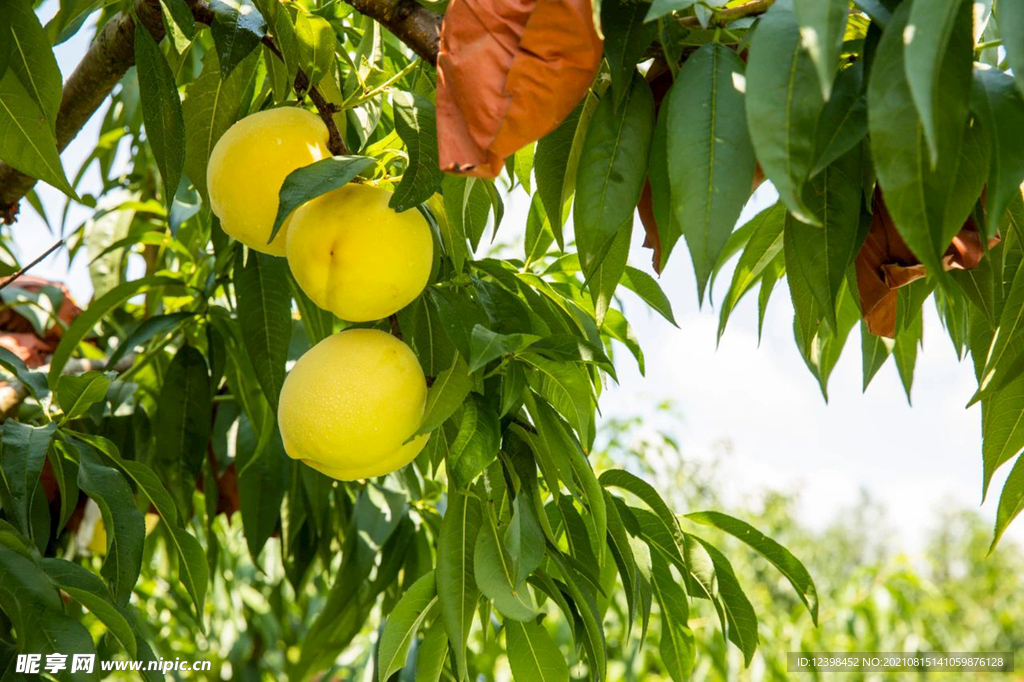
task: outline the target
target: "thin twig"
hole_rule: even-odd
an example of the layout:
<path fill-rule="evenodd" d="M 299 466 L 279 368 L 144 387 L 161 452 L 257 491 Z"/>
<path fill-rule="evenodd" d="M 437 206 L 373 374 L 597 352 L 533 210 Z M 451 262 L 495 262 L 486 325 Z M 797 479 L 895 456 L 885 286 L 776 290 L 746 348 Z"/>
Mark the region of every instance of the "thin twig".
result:
<path fill-rule="evenodd" d="M 5 279 L 0 285 L 0 291 L 25 274 L 30 269 L 42 261 L 64 244 L 64 240 L 60 239 L 43 253 L 31 262 L 12 275 Z"/>
<path fill-rule="evenodd" d="M 733 21 L 750 16 L 756 16 L 764 13 L 773 5 L 775 0 L 752 0 L 744 4 L 714 12 L 709 22 L 708 26 L 724 26 Z M 678 19 L 679 25 L 699 27 L 701 24 L 696 16 L 686 16 Z"/>

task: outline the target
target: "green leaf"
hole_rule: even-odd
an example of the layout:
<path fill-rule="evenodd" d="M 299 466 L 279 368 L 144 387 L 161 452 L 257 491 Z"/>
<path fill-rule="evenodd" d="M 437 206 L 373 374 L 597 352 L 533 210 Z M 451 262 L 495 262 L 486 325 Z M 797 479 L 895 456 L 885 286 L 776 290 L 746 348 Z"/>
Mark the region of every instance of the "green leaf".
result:
<path fill-rule="evenodd" d="M 728 620 L 729 639 L 743 652 L 745 663 L 749 666 L 758 644 L 757 618 L 753 608 L 739 584 L 731 565 L 727 558 L 715 547 L 705 540 L 697 536 L 689 536 L 700 544 L 710 557 L 713 564 L 719 595 Z"/>
<path fill-rule="evenodd" d="M 50 390 L 44 373 L 28 369 L 23 360 L 7 349 L 0 347 L 0 366 L 12 374 L 29 392 L 37 401 L 44 405 L 50 400 Z"/>
<path fill-rule="evenodd" d="M 480 501 L 476 497 L 452 490 L 448 498 L 448 505 L 442 520 L 437 546 L 437 560 L 436 575 L 440 617 L 450 642 L 457 675 L 460 680 L 465 679 L 468 674 L 466 646 L 478 597 L 478 591 L 474 576 L 473 555 L 481 525 Z"/>
<path fill-rule="evenodd" d="M 145 345 L 151 339 L 163 336 L 174 331 L 186 321 L 195 317 L 195 313 L 185 312 L 181 312 L 164 315 L 157 315 L 143 321 L 134 331 L 121 341 L 109 358 L 106 365 L 107 371 L 111 371 L 117 364 L 119 360 L 129 352 L 133 352 L 137 347 Z"/>
<path fill-rule="evenodd" d="M 167 369 L 159 396 L 153 428 L 155 439 L 161 445 L 155 450 L 153 463 L 167 488 L 175 494 L 179 512 L 187 519 L 190 515 L 192 493 L 204 459 L 210 430 L 211 392 L 207 363 L 203 355 L 194 346 L 184 345 L 176 354 Z"/>
<path fill-rule="evenodd" d="M 816 626 L 818 615 L 818 598 L 813 580 L 804 566 L 791 552 L 744 521 L 719 512 L 706 511 L 686 514 L 687 518 L 698 523 L 715 527 L 739 539 L 756 551 L 780 571 L 792 585 L 798 596 L 808 609 Z"/>
<path fill-rule="evenodd" d="M 439 682 L 443 673 L 444 665 L 449 649 L 447 636 L 442 622 L 438 618 L 428 629 L 417 650 L 415 682 Z"/>
<path fill-rule="evenodd" d="M 659 644 L 659 650 L 662 660 L 674 682 L 684 682 L 690 679 L 696 658 L 696 648 L 693 634 L 688 625 L 689 610 L 686 596 L 679 582 L 676 581 L 665 559 L 656 553 L 652 553 L 652 590 L 661 610 L 662 634 Z"/>
<path fill-rule="evenodd" d="M 583 623 L 583 642 L 590 664 L 590 674 L 599 682 L 607 678 L 607 657 L 604 633 L 593 592 L 587 583 L 581 580 L 581 575 L 566 561 L 566 557 L 557 551 L 551 551 L 548 556 L 564 577 L 566 589 L 576 605 L 578 613 Z"/>
<path fill-rule="evenodd" d="M 1024 178 L 1024 141 L 1018 133 L 1024 129 L 1024 99 L 1016 88 L 1013 79 L 1005 73 L 995 69 L 985 68 L 980 64 L 975 66 L 971 102 L 972 109 L 978 117 L 991 145 L 990 163 L 985 195 L 985 234 L 990 237 L 997 234 L 999 225 L 1013 197 L 1019 195 L 1021 182 Z"/>
<path fill-rule="evenodd" d="M 444 175 L 440 169 L 438 160 L 435 107 L 431 102 L 421 95 L 408 92 L 396 92 L 393 96 L 395 130 L 405 143 L 409 154 L 408 165 L 389 203 L 390 208 L 402 212 L 428 200 L 438 189 Z"/>
<path fill-rule="evenodd" d="M 57 401 L 64 413 L 63 421 L 67 422 L 82 415 L 94 404 L 104 399 L 111 383 L 111 377 L 96 371 L 92 371 L 79 375 L 62 375 L 58 381 L 56 393 Z"/>
<path fill-rule="evenodd" d="M 804 196 L 809 208 L 823 218 L 821 227 L 808 225 L 797 220 L 786 221 L 784 236 L 786 244 L 786 268 L 791 277 L 803 277 L 831 329 L 837 329 L 836 307 L 840 290 L 860 245 L 861 191 L 860 180 L 862 171 L 861 150 L 859 145 L 825 169 L 807 184 Z"/>
<path fill-rule="evenodd" d="M 605 489 L 604 494 L 608 516 L 607 536 L 605 539 L 610 549 L 621 580 L 627 604 L 627 622 L 626 631 L 627 637 L 631 630 L 637 613 L 637 604 L 640 580 L 637 563 L 630 541 L 623 518 L 621 513 L 630 514 L 623 502 L 611 496 Z M 618 506 L 622 504 L 622 513 Z"/>
<path fill-rule="evenodd" d="M 515 568 L 514 563 L 500 539 L 499 532 L 491 514 L 485 511 L 475 547 L 473 563 L 476 583 L 481 592 L 492 601 L 495 608 L 504 618 L 519 621 L 529 621 L 538 614 L 531 594 L 525 582 L 516 582 Z"/>
<path fill-rule="evenodd" d="M 491 463 L 497 455 L 500 441 L 499 425 L 497 415 L 489 405 L 478 395 L 470 395 L 463 406 L 458 425 L 458 434 L 451 446 L 448 456 L 448 469 L 454 483 L 460 487 L 465 487 Z"/>
<path fill-rule="evenodd" d="M 22 85 L 25 93 L 36 105 L 52 138 L 55 133 L 55 127 L 62 96 L 63 80 L 48 37 L 33 9 L 32 3 L 21 0 L 15 0 L 4 4 L 8 33 L 0 42 L 9 42 L 11 51 L 7 64 L 10 71 Z M 8 92 L 3 92 L 3 99 L 7 99 Z M 11 105 L 17 107 L 15 102 L 6 102 Z M 7 75 L 0 72 L 0 76 Z"/>
<path fill-rule="evenodd" d="M 862 321 L 860 327 L 862 355 L 862 367 L 863 385 L 862 390 L 866 391 L 872 379 L 891 354 L 894 346 L 894 341 L 888 338 L 876 336 L 869 331 L 866 324 Z"/>
<path fill-rule="evenodd" d="M 1024 263 L 1017 268 L 1003 302 L 996 334 L 986 355 L 983 359 L 984 364 L 979 376 L 979 389 L 972 401 L 1006 385 L 1021 375 L 1021 369 L 1019 361 L 1024 351 L 1020 342 L 1024 339 Z"/>
<path fill-rule="evenodd" d="M 671 189 L 672 209 L 686 239 L 694 265 L 699 297 L 702 301 L 706 285 L 750 194 L 755 164 L 754 153 L 747 130 L 742 82 L 744 66 L 737 54 L 722 44 L 713 43 L 703 47 L 687 59 L 667 96 L 667 160 Z"/>
<path fill-rule="evenodd" d="M 209 578 L 207 565 L 202 547 L 194 537 L 182 528 L 175 503 L 173 499 L 152 469 L 140 462 L 122 459 L 111 442 L 99 437 L 76 434 L 75 438 L 85 442 L 107 458 L 130 479 L 158 513 L 163 521 L 169 543 L 173 546 L 179 558 L 179 577 L 193 601 L 198 622 L 202 625 L 203 606 Z"/>
<path fill-rule="evenodd" d="M 815 161 L 811 171 L 812 178 L 861 141 L 867 133 L 868 123 L 866 90 L 864 86 L 864 60 L 859 60 L 841 71 L 833 83 L 831 96 L 823 109 L 815 131 Z"/>
<path fill-rule="evenodd" d="M 55 478 L 57 482 L 60 498 L 60 505 L 59 516 L 56 531 L 58 535 L 63 530 L 76 508 L 79 498 L 79 491 L 77 483 L 77 465 L 65 458 L 57 448 L 52 448 L 47 452 L 47 457 L 53 469 Z"/>
<path fill-rule="evenodd" d="M 961 49 L 948 49 L 957 22 L 968 34 L 971 29 L 970 7 L 961 0 L 917 0 L 912 4 L 906 26 L 903 32 L 905 73 L 913 101 L 919 115 L 930 154 L 931 168 L 935 168 L 939 160 L 937 105 L 956 108 L 943 111 L 944 120 L 954 127 L 962 128 L 966 121 L 968 113 L 969 84 L 958 78 L 953 80 L 940 79 L 940 70 L 948 68 L 948 60 L 955 59 L 968 64 L 973 61 L 971 52 Z M 953 96 L 947 96 L 940 102 L 940 83 L 943 90 L 954 89 Z"/>
<path fill-rule="evenodd" d="M 620 0 L 603 0 L 600 6 L 601 20 L 605 41 L 604 52 L 611 71 L 611 86 L 615 108 L 619 106 L 630 89 L 637 62 L 641 61 L 647 48 L 655 37 L 657 24 L 653 23 L 645 23 L 645 15 L 649 8 L 643 3 Z"/>
<path fill-rule="evenodd" d="M 995 13 L 1007 60 L 1016 80 L 1018 88 L 1024 96 L 1024 9 L 1019 2 L 1015 2 L 1011 0 L 1001 0 L 996 4 Z"/>
<path fill-rule="evenodd" d="M 841 53 L 849 8 L 849 3 L 844 0 L 794 0 L 794 9 L 799 25 L 801 43 L 808 54 L 816 69 L 824 100 L 830 100 L 832 86 Z"/>
<path fill-rule="evenodd" d="M 573 215 L 581 267 L 588 278 L 595 272 L 610 248 L 617 233 L 627 221 L 631 221 L 644 184 L 654 123 L 654 102 L 650 89 L 645 80 L 636 73 L 628 96 L 620 109 L 615 109 L 613 97 L 606 95 L 599 103 L 591 121 L 579 160 L 576 179 L 576 198 Z"/>
<path fill-rule="evenodd" d="M 416 634 L 429 611 L 438 601 L 435 572 L 430 571 L 419 578 L 407 589 L 386 618 L 378 647 L 378 679 L 384 682 L 389 679 L 391 675 L 404 667 L 410 646 L 416 638 Z"/>
<path fill-rule="evenodd" d="M 674 514 L 667 505 L 653 486 L 633 474 L 621 469 L 612 469 L 603 472 L 599 478 L 600 484 L 606 488 L 618 488 L 633 494 L 647 505 L 661 525 L 657 538 L 661 538 L 661 550 L 668 556 L 673 558 L 681 570 L 686 569 L 682 559 L 685 544 L 683 532 Z"/>
<path fill-rule="evenodd" d="M 621 279 L 621 284 L 636 294 L 649 306 L 674 326 L 678 327 L 673 314 L 670 301 L 656 280 L 645 272 L 627 265 Z"/>
<path fill-rule="evenodd" d="M 525 258 L 524 267 L 528 268 L 531 264 L 544 256 L 548 251 L 554 240 L 554 236 L 549 219 L 544 209 L 541 195 L 538 193 L 533 195 L 527 217 L 524 242 Z"/>
<path fill-rule="evenodd" d="M 513 679 L 541 682 L 567 682 L 570 678 L 566 659 L 543 625 L 532 621 L 520 622 L 510 620 L 505 622 L 506 648 Z"/>
<path fill-rule="evenodd" d="M 107 537 L 107 553 L 100 573 L 107 579 L 117 605 L 123 608 L 127 605 L 141 569 L 143 548 L 145 537 L 145 525 L 142 513 L 137 509 L 132 491 L 122 474 L 113 468 L 101 464 L 94 450 L 80 441 L 67 441 L 77 453 L 79 458 L 78 484 L 82 491 L 94 500 L 100 508 Z"/>
<path fill-rule="evenodd" d="M 941 87 L 936 104 L 936 138 L 939 162 L 933 170 L 927 153 L 923 130 L 914 105 L 904 68 L 903 36 L 910 5 L 901 5 L 883 34 L 877 49 L 868 89 L 869 125 L 872 157 L 889 212 L 900 234 L 931 275 L 945 283 L 941 258 L 953 236 L 961 229 L 979 195 L 989 167 L 987 147 L 978 125 L 970 122 L 965 128 L 957 112 L 964 106 L 959 93 L 969 93 L 971 74 L 969 61 L 965 64 L 960 54 L 970 51 L 970 26 L 955 28 L 940 70 Z"/>
<path fill-rule="evenodd" d="M 655 0 L 653 1 L 644 21 L 651 22 L 664 16 L 674 12 L 680 12 L 689 8 L 697 4 L 698 0 Z"/>
<path fill-rule="evenodd" d="M 137 654 L 136 639 L 126 613 L 110 601 L 109 592 L 101 580 L 94 574 L 78 565 L 66 560 L 55 558 L 42 558 L 39 565 L 49 578 L 61 589 L 84 606 L 105 625 L 110 632 L 121 644 L 130 657 L 135 658 Z"/>
<path fill-rule="evenodd" d="M 586 371 L 576 364 L 555 362 L 532 352 L 525 352 L 518 357 L 537 371 L 528 372 L 528 379 L 532 388 L 545 399 L 569 422 L 579 435 L 581 443 L 589 444 L 592 436 L 591 429 L 594 406 L 590 381 Z"/>
<path fill-rule="evenodd" d="M 603 326 L 604 320 L 610 307 L 613 296 L 623 276 L 628 258 L 630 242 L 633 228 L 632 219 L 623 224 L 614 236 L 606 255 L 597 267 L 588 277 L 588 284 L 594 308 L 594 319 L 599 328 Z"/>
<path fill-rule="evenodd" d="M 281 285 L 288 279 L 287 260 L 250 250 L 243 263 L 240 247 L 235 261 L 234 280 L 240 329 L 245 340 L 245 348 L 255 371 L 255 377 L 272 408 L 276 411 L 279 396 L 286 372 L 285 368 L 292 334 L 291 297 L 289 288 Z"/>
<path fill-rule="evenodd" d="M 48 126 L 44 115 L 17 77 L 14 68 L 9 68 L 6 74 L 0 81 L 0 159 L 20 172 L 48 183 L 74 199 L 76 195 L 68 181 L 62 166 L 53 131 Z"/>
<path fill-rule="evenodd" d="M 759 162 L 766 176 L 776 187 L 782 200 L 798 220 L 817 226 L 822 220 L 804 203 L 803 190 L 814 161 L 814 137 L 807 133 L 815 129 L 824 105 L 820 83 L 813 60 L 801 44 L 800 28 L 793 12 L 777 4 L 758 21 L 751 44 L 746 76 L 746 110 L 749 132 Z"/>
<path fill-rule="evenodd" d="M 753 225 L 753 232 L 736 265 L 729 288 L 720 308 L 717 337 L 721 339 L 730 315 L 735 307 L 746 292 L 753 288 L 782 250 L 783 246 L 783 229 L 786 213 L 785 207 L 780 201 L 772 206 L 763 210 L 750 220 L 749 224 Z"/>
<path fill-rule="evenodd" d="M 538 141 L 534 158 L 534 172 L 537 185 L 537 194 L 541 200 L 559 248 L 564 249 L 562 229 L 568 215 L 568 207 L 575 191 L 578 166 L 591 119 L 597 107 L 598 100 L 591 92 L 556 129 Z"/>
<path fill-rule="evenodd" d="M 539 458 L 547 458 L 559 472 L 559 476 L 574 497 L 589 509 L 593 523 L 594 535 L 598 542 L 596 549 L 600 560 L 604 555 L 604 539 L 607 532 L 608 520 L 605 498 L 599 482 L 585 454 L 567 426 L 549 405 L 532 395 L 527 394 L 527 406 L 538 432 L 540 448 L 534 448 Z M 549 487 L 554 483 L 549 481 Z"/>
<path fill-rule="evenodd" d="M 147 138 L 163 182 L 164 200 L 170 211 L 181 177 L 185 160 L 185 125 L 175 76 L 159 47 L 147 30 L 135 30 L 135 52 L 139 86 L 139 95 Z"/>
<path fill-rule="evenodd" d="M 425 434 L 435 430 L 442 424 L 463 405 L 473 385 L 470 371 L 461 355 L 455 354 L 452 366 L 438 375 L 428 391 L 423 420 L 415 435 Z"/>
<path fill-rule="evenodd" d="M 986 255 L 975 269 L 965 270 L 958 269 L 950 272 L 952 280 L 959 288 L 967 299 L 973 304 L 984 317 L 989 325 L 995 325 L 995 297 L 994 276 L 992 260 L 996 255 Z"/>
<path fill-rule="evenodd" d="M 236 451 L 236 467 L 238 471 L 239 502 L 247 548 L 254 562 L 258 560 L 261 551 L 281 522 L 281 505 L 298 463 L 294 462 L 286 454 L 279 430 L 275 426 L 270 438 L 264 440 L 255 433 L 247 417 L 240 419 Z"/>
<path fill-rule="evenodd" d="M 893 351 L 893 357 L 909 403 L 911 399 L 911 391 L 918 350 L 922 344 L 923 328 L 923 317 L 918 313 L 905 327 L 897 329 Z M 900 306 L 904 301 L 901 295 Z"/>
<path fill-rule="evenodd" d="M 2 460 L 3 466 L 0 470 L 0 500 L 4 509 L 13 523 L 26 537 L 34 538 L 30 515 L 42 468 L 57 425 L 52 422 L 44 426 L 36 427 L 8 419 L 3 423 L 2 436 Z"/>
<path fill-rule="evenodd" d="M 233 69 L 229 77 L 222 79 L 216 50 L 209 50 L 205 53 L 202 72 L 185 88 L 185 98 L 182 107 L 186 138 L 185 170 L 203 200 L 208 203 L 206 171 L 210 154 L 218 140 L 240 116 L 243 95 L 255 70 L 257 52 L 242 62 L 239 68 Z"/>
<path fill-rule="evenodd" d="M 544 537 L 537 506 L 531 498 L 535 493 L 535 482 L 524 482 L 512 504 L 512 516 L 504 537 L 504 542 L 513 563 L 514 584 L 520 584 L 542 564 L 545 554 Z"/>
<path fill-rule="evenodd" d="M 1024 407 L 1024 377 L 1019 377 L 1001 389 L 993 392 L 981 400 L 982 410 L 983 497 L 987 496 L 988 487 L 996 470 L 1020 452 L 1024 445 L 1024 419 L 1022 419 L 1022 407 Z"/>
<path fill-rule="evenodd" d="M 1024 506 L 1024 456 L 1020 456 L 1015 464 L 1005 482 L 999 501 L 992 541 L 989 550 L 989 554 L 993 551 L 1009 525 L 1020 513 Z"/>
<path fill-rule="evenodd" d="M 326 19 L 303 11 L 299 11 L 294 24 L 294 32 L 298 48 L 299 65 L 305 72 L 311 84 L 315 84 L 332 72 L 337 44 L 337 40 L 333 28 Z"/>
<path fill-rule="evenodd" d="M 478 324 L 474 326 L 470 340 L 470 358 L 469 371 L 474 372 L 482 368 L 490 362 L 501 357 L 521 352 L 540 339 L 540 337 L 532 334 L 498 334 Z"/>
<path fill-rule="evenodd" d="M 73 352 L 103 316 L 135 295 L 149 288 L 179 284 L 176 280 L 154 275 L 120 285 L 91 302 L 88 307 L 80 314 L 60 338 L 60 342 L 50 358 L 50 369 L 47 380 L 51 386 L 55 386 Z"/>
<path fill-rule="evenodd" d="M 672 185 L 669 173 L 667 144 L 668 136 L 668 127 L 671 113 L 669 106 L 666 104 L 660 108 L 653 136 L 648 166 L 648 182 L 650 186 L 652 210 L 657 225 L 658 239 L 661 251 L 660 262 L 653 264 L 657 272 L 663 271 L 670 255 L 683 231 L 673 207 Z"/>
<path fill-rule="evenodd" d="M 225 81 L 237 66 L 259 46 L 262 38 L 266 35 L 266 23 L 262 15 L 251 0 L 211 0 L 210 7 L 214 14 L 211 30 L 220 66 L 221 78 Z"/>
<path fill-rule="evenodd" d="M 185 0 L 161 0 L 161 9 L 168 36 L 176 52 L 180 54 L 186 50 L 195 36 L 195 19 Z"/>
<path fill-rule="evenodd" d="M 279 193 L 278 210 L 268 243 L 274 239 L 283 224 L 296 209 L 309 201 L 343 186 L 351 181 L 373 163 L 373 159 L 361 156 L 337 156 L 318 161 L 293 171 L 285 178 Z"/>
<path fill-rule="evenodd" d="M 5 40 L 0 40 L 0 80 L 4 77 L 14 55 L 14 40 L 7 40 L 5 37 L 11 34 L 11 15 L 5 12 L 0 14 L 0 36 L 4 36 Z"/>

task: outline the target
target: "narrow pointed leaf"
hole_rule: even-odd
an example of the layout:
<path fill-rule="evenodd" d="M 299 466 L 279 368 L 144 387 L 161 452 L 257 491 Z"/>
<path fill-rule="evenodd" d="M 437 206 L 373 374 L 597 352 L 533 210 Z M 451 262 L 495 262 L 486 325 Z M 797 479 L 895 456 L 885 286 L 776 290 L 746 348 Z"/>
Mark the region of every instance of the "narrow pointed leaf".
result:
<path fill-rule="evenodd" d="M 744 66 L 737 54 L 723 45 L 715 43 L 703 47 L 687 59 L 667 97 L 667 161 L 671 190 L 672 211 L 686 239 L 694 265 L 700 299 L 749 195 L 755 167 L 754 151 L 748 134 L 742 85 Z"/>

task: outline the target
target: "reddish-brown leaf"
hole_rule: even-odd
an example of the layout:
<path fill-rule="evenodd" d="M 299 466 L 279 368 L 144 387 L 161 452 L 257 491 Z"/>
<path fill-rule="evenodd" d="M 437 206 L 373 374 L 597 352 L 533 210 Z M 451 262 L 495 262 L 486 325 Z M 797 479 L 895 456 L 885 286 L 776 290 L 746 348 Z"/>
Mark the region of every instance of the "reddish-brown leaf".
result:
<path fill-rule="evenodd" d="M 453 0 L 447 9 L 442 26 L 437 64 L 438 77 L 437 112 L 439 160 L 441 170 L 491 179 L 499 174 L 506 157 L 556 128 L 587 92 L 601 63 L 604 46 L 593 25 L 590 0 Z"/>

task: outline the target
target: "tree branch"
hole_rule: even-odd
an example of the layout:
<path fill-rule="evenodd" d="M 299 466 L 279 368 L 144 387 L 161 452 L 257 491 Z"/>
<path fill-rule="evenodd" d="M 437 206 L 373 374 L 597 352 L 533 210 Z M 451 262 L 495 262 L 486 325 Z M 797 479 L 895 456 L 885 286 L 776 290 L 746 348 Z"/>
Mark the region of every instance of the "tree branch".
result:
<path fill-rule="evenodd" d="M 95 112 L 135 61 L 134 48 L 134 35 L 135 25 L 130 13 L 123 12 L 106 23 L 96 36 L 82 60 L 65 82 L 61 103 L 56 121 L 56 137 L 58 151 L 66 148 L 91 116 Z M 18 211 L 18 202 L 38 181 L 0 161 L 0 218 L 7 224 L 13 224 Z M 135 11 L 156 40 L 163 39 L 164 31 L 158 0 L 135 0 Z"/>
<path fill-rule="evenodd" d="M 60 239 L 39 256 L 16 272 L 0 282 L 0 290 L 6 287 L 25 274 L 30 269 L 42 261 L 61 246 L 65 244 L 64 239 Z"/>
<path fill-rule="evenodd" d="M 403 42 L 419 56 L 434 65 L 436 64 L 440 35 L 441 17 L 431 12 L 414 0 L 345 0 L 357 11 L 376 20 Z"/>
<path fill-rule="evenodd" d="M 724 26 L 733 21 L 746 17 L 759 15 L 764 13 L 773 5 L 775 0 L 752 0 L 744 4 L 714 12 L 709 22 L 709 26 Z M 697 16 L 689 16 L 678 19 L 679 24 L 686 26 L 701 26 Z"/>

